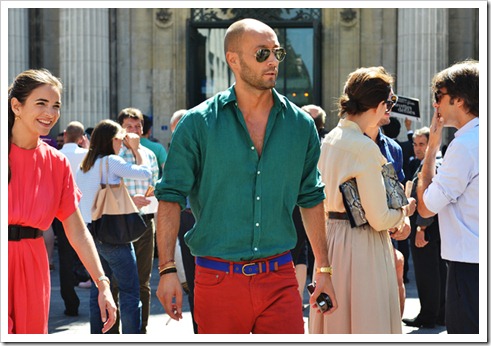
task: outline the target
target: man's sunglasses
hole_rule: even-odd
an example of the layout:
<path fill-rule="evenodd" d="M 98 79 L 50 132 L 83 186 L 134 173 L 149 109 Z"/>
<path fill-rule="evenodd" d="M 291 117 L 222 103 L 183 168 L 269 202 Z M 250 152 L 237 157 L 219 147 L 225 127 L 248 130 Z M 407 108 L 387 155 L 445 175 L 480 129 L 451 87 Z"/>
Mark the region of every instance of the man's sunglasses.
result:
<path fill-rule="evenodd" d="M 437 104 L 439 104 L 441 100 L 444 95 L 449 95 L 448 93 L 444 93 L 439 90 L 434 93 L 434 99 Z"/>
<path fill-rule="evenodd" d="M 281 48 L 266 49 L 268 48 L 262 48 L 256 51 L 255 57 L 257 62 L 261 63 L 267 60 L 272 52 L 276 58 L 279 62 L 282 62 L 286 56 L 286 51 L 284 48 L 280 47 Z"/>
<path fill-rule="evenodd" d="M 388 113 L 392 110 L 393 106 L 397 103 L 398 99 L 397 94 L 396 96 L 395 94 L 391 96 L 390 100 L 386 100 L 385 102 L 386 106 L 386 113 Z"/>

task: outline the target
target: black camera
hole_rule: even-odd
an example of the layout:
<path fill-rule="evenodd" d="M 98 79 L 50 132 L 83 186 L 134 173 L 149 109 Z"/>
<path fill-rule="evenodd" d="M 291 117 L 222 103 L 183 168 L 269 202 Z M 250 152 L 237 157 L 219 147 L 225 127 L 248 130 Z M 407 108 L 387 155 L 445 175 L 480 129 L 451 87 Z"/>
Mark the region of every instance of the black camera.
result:
<path fill-rule="evenodd" d="M 316 300 L 316 303 L 321 312 L 329 311 L 333 306 L 332 302 L 330 298 L 326 293 L 322 292 L 318 297 Z M 307 286 L 308 292 L 309 290 L 310 295 L 312 295 L 315 289 L 315 283 L 311 283 Z"/>

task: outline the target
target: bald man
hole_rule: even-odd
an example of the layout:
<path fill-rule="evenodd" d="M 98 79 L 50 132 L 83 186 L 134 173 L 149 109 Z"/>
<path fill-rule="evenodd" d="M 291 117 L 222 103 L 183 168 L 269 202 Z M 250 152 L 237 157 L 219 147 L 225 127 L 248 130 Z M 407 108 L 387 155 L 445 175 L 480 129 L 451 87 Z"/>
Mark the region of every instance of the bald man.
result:
<path fill-rule="evenodd" d="M 157 184 L 155 194 L 159 201 L 157 234 L 160 280 L 157 295 L 170 317 L 179 321 L 182 313 L 182 290 L 176 272 L 174 261 L 174 247 L 179 227 L 180 211 L 185 208 L 187 196 L 197 223 L 186 233 L 185 240 L 196 260 L 195 285 L 195 317 L 200 333 L 304 333 L 302 307 L 290 251 L 296 244 L 296 233 L 292 218 L 293 207 L 299 204 L 318 267 L 315 276 L 317 287 L 311 299 L 312 305 L 321 292 L 329 293 L 334 306 L 327 314 L 331 314 L 337 306 L 330 275 L 332 271 L 327 258 L 326 226 L 323 206 L 324 192 L 317 166 L 320 150 L 317 132 L 312 118 L 275 90 L 279 63 L 285 59 L 286 51 L 280 45 L 274 30 L 260 21 L 245 19 L 231 24 L 225 35 L 225 56 L 237 82 L 227 90 L 221 92 L 189 111 L 181 120 L 174 133 L 162 180 Z"/>

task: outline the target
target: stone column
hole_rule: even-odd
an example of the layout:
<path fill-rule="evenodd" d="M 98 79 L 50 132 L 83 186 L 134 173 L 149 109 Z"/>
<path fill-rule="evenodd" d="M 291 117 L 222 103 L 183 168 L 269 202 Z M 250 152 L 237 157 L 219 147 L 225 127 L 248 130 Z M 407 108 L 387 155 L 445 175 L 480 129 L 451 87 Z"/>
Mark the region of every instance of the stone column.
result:
<path fill-rule="evenodd" d="M 65 9 L 60 9 L 60 77 L 64 85 L 62 113 L 60 120 L 60 129 L 64 129 L 69 122 L 75 120 L 83 122 L 86 127 L 94 127 L 100 120 L 110 118 L 109 110 L 110 105 L 109 98 L 110 73 L 109 66 L 109 20 L 108 9 L 101 8 L 95 9 Z"/>
<path fill-rule="evenodd" d="M 418 98 L 420 102 L 421 122 L 413 122 L 412 129 L 430 125 L 433 114 L 431 86 L 431 81 L 434 74 L 448 66 L 448 9 L 440 8 L 426 8 L 422 9 L 408 8 L 398 10 L 398 41 L 396 93 L 404 96 Z M 405 128 L 402 123 L 399 139 L 407 140 Z"/>
<path fill-rule="evenodd" d="M 153 13 L 153 96 L 153 118 L 154 122 L 153 131 L 153 136 L 156 138 L 167 148 L 171 138 L 171 133 L 169 125 L 170 118 L 175 110 L 186 108 L 186 26 L 186 22 L 189 16 L 190 9 L 162 9 L 156 8 Z"/>
<path fill-rule="evenodd" d="M 15 77 L 21 72 L 29 68 L 29 39 L 28 16 L 28 8 L 9 8 L 8 11 L 8 84 L 10 85 Z"/>

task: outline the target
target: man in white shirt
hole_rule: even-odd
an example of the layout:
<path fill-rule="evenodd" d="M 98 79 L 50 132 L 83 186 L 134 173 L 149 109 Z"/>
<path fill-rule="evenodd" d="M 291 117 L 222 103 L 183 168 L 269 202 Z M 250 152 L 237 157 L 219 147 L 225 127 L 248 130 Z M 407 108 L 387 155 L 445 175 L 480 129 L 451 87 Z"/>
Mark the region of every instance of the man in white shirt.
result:
<path fill-rule="evenodd" d="M 78 287 L 89 288 L 91 284 L 90 278 L 81 262 L 68 240 L 61 222 L 55 218 L 52 224 L 53 230 L 57 237 L 58 241 L 60 288 L 60 292 L 65 304 L 65 315 L 72 316 L 77 316 L 80 301 L 76 292 L 73 286 L 80 285 Z M 63 134 L 64 145 L 60 150 L 67 158 L 70 164 L 74 177 L 82 161 L 88 151 L 89 142 L 84 132 L 84 125 L 78 121 L 74 121 L 69 123 Z"/>
<path fill-rule="evenodd" d="M 479 69 L 478 62 L 468 60 L 454 65 L 436 74 L 432 82 L 432 88 L 435 93 L 435 112 L 431 126 L 431 133 L 426 154 L 417 189 L 419 214 L 424 217 L 429 217 L 438 213 L 441 237 L 441 257 L 448 261 L 446 308 L 445 320 L 448 333 L 471 334 L 479 334 L 479 93 Z M 455 139 L 450 143 L 437 173 L 435 175 L 435 166 L 436 156 L 441 144 L 443 127 L 454 127 L 458 130 L 455 134 Z"/>
<path fill-rule="evenodd" d="M 63 134 L 64 144 L 60 150 L 68 159 L 74 176 L 79 168 L 82 161 L 88 151 L 89 144 L 89 140 L 86 136 L 83 124 L 77 121 L 71 121 L 68 125 Z"/>

